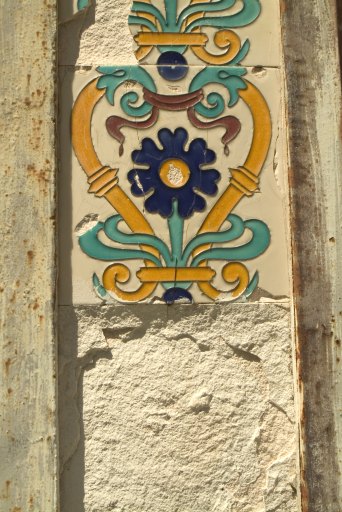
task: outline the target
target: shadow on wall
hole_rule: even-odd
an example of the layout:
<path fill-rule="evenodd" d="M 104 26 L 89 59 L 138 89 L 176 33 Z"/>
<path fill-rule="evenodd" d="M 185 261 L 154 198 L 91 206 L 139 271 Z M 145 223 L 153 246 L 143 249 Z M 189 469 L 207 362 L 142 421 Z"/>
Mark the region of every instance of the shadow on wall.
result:
<path fill-rule="evenodd" d="M 65 231 L 64 226 L 72 226 L 72 157 L 71 132 L 63 133 L 62 124 L 63 115 L 69 117 L 65 125 L 71 126 L 71 114 L 73 103 L 72 81 L 68 77 L 72 68 L 76 66 L 80 49 L 81 34 L 95 23 L 95 12 L 96 4 L 95 0 L 90 3 L 89 7 L 73 15 L 71 11 L 73 3 L 68 0 L 60 0 L 59 9 L 60 17 L 58 37 L 59 41 L 58 53 L 59 69 L 59 90 L 61 91 L 63 84 L 63 106 L 59 103 L 59 163 L 58 184 L 59 252 L 58 257 L 60 274 L 63 275 L 63 304 L 72 304 L 72 284 L 71 253 L 73 241 L 71 231 Z M 64 84 L 65 78 L 68 82 L 68 88 Z"/>
<path fill-rule="evenodd" d="M 340 63 L 340 67 L 341 79 L 342 77 L 342 4 L 341 0 L 336 2 L 337 8 L 337 21 L 338 25 L 339 45 L 339 49 Z"/>
<path fill-rule="evenodd" d="M 59 434 L 60 456 L 60 487 L 61 511 L 84 512 L 84 435 L 82 418 L 83 414 L 83 375 L 85 368 L 91 368 L 96 361 L 92 362 L 91 354 L 82 360 L 78 359 L 77 347 L 78 333 L 78 324 L 76 316 L 72 308 L 68 308 L 68 339 L 59 345 L 59 374 L 63 375 L 63 379 L 59 379 Z M 72 221 L 71 163 L 72 157 L 71 134 L 61 134 L 61 127 L 59 122 L 59 141 L 64 136 L 68 137 L 69 143 L 63 145 L 63 156 L 59 151 L 59 178 L 58 183 L 59 209 L 58 213 L 59 221 L 59 240 L 63 239 L 63 244 L 59 244 L 59 269 L 65 277 L 63 285 L 63 295 L 67 304 L 72 304 L 71 251 L 73 242 L 71 232 L 69 236 L 61 232 L 62 226 L 70 226 Z M 59 0 L 59 11 L 60 15 L 58 34 L 59 90 L 68 67 L 76 65 L 80 49 L 81 34 L 95 23 L 95 0 L 91 1 L 89 7 L 75 14 L 73 12 L 73 3 L 69 0 Z M 73 104 L 72 80 L 69 88 L 63 88 L 63 109 L 70 117 Z M 62 117 L 61 107 L 59 103 L 59 119 Z M 60 65 L 66 61 L 68 65 Z M 107 357 L 103 354 L 97 357 Z M 73 492 L 67 492 L 71 487 Z M 63 314 L 58 316 L 63 319 Z"/>
<path fill-rule="evenodd" d="M 90 0 L 88 7 L 81 10 L 75 14 L 73 12 L 73 2 L 70 0 L 59 0 L 59 22 L 58 41 L 59 61 L 67 62 L 71 66 L 76 65 L 79 56 L 80 48 L 80 44 L 82 33 L 95 23 L 95 18 L 96 0 Z"/>
<path fill-rule="evenodd" d="M 58 409 L 59 427 L 60 482 L 60 506 L 62 511 L 84 512 L 84 480 L 85 464 L 84 457 L 85 451 L 83 421 L 83 370 L 80 366 L 77 356 L 78 327 L 76 315 L 72 308 L 65 308 L 68 313 L 64 316 L 60 311 L 59 340 L 59 405 Z M 68 323 L 68 329 L 64 329 L 63 320 Z M 65 338 L 65 331 L 69 333 Z"/>
<path fill-rule="evenodd" d="M 85 490 L 84 486 L 85 468 L 85 441 L 83 411 L 83 381 L 84 373 L 94 368 L 99 359 L 112 359 L 112 354 L 110 348 L 96 348 L 88 350 L 85 355 L 78 357 L 79 321 L 73 308 L 67 307 L 61 307 L 60 315 L 59 336 L 60 341 L 59 346 L 59 423 L 60 469 L 60 502 L 61 512 L 85 512 L 84 501 Z"/>

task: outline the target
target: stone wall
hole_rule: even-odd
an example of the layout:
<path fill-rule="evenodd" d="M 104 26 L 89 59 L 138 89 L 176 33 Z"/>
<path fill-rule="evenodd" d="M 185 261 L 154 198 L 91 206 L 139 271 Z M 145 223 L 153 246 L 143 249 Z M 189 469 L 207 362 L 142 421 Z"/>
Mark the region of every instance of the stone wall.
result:
<path fill-rule="evenodd" d="M 294 409 L 290 315 L 289 304 L 259 304 L 198 306 L 169 306 L 149 305 L 60 308 L 60 431 L 61 467 L 61 511 L 141 511 L 166 512 L 179 510 L 183 512 L 216 511 L 297 511 L 296 428 Z"/>

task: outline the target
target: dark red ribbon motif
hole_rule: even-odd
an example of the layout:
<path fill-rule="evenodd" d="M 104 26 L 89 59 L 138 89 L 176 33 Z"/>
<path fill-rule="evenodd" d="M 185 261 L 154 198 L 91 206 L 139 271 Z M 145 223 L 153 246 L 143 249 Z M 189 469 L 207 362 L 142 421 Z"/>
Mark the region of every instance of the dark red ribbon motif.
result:
<path fill-rule="evenodd" d="M 225 132 L 221 140 L 224 145 L 226 155 L 228 151 L 228 143 L 234 139 L 240 131 L 241 127 L 240 121 L 234 116 L 226 116 L 207 122 L 199 120 L 196 114 L 194 107 L 204 96 L 202 89 L 190 93 L 172 96 L 154 93 L 144 88 L 143 93 L 144 99 L 153 106 L 149 117 L 142 121 L 133 121 L 117 116 L 110 116 L 106 121 L 106 126 L 108 133 L 120 143 L 119 155 L 123 155 L 123 146 L 125 137 L 121 130 L 123 127 L 130 127 L 138 129 L 146 129 L 153 126 L 157 122 L 159 115 L 159 110 L 174 111 L 180 111 L 187 110 L 188 117 L 193 126 L 200 129 L 207 129 L 221 126 L 225 128 Z"/>

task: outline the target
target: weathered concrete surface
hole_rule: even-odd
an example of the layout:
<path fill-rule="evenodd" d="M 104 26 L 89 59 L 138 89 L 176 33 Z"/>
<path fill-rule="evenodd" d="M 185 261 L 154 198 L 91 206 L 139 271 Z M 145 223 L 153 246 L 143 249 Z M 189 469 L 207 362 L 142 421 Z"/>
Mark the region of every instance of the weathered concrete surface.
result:
<path fill-rule="evenodd" d="M 206 512 L 210 511 L 251 512 L 294 512 L 299 510 L 296 495 L 296 430 L 293 395 L 290 314 L 288 304 L 267 304 L 201 306 L 85 306 L 60 308 L 60 376 L 61 512 L 117 512 Z"/>
<path fill-rule="evenodd" d="M 0 381 L 0 409 L 1 413 L 0 450 L 0 512 L 55 512 L 57 507 L 56 384 L 56 341 L 54 327 L 55 263 L 55 67 L 56 6 L 54 0 L 22 0 L 18 2 L 0 0 L 0 26 L 1 34 L 0 57 L 1 68 L 0 131 L 1 178 L 0 193 L 0 232 L 1 240 L 0 263 L 0 353 L 1 360 Z"/>
<path fill-rule="evenodd" d="M 127 21 L 131 6 L 131 0 L 118 0 L 92 1 L 89 7 L 73 15 L 66 15 L 69 11 L 64 4 L 70 4 L 70 0 L 62 0 L 60 11 L 59 60 L 60 65 L 98 66 L 102 64 L 137 64 L 133 50 L 133 41 Z"/>

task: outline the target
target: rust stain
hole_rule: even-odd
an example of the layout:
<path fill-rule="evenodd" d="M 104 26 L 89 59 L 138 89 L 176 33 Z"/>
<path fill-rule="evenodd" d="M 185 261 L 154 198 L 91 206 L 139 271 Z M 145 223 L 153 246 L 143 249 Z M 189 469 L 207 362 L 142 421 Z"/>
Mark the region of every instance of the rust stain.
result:
<path fill-rule="evenodd" d="M 280 0 L 280 12 L 282 16 L 285 13 L 286 9 L 286 1 L 284 0 Z"/>
<path fill-rule="evenodd" d="M 310 512 L 309 507 L 309 496 L 307 482 L 307 478 L 305 472 L 306 471 L 301 471 L 301 486 L 300 484 L 301 490 L 301 512 Z"/>
<path fill-rule="evenodd" d="M 51 171 L 48 167 L 40 169 L 37 169 L 34 164 L 29 164 L 27 167 L 28 174 L 33 177 L 37 179 L 44 184 L 49 182 L 50 174 L 51 176 Z M 40 138 L 39 137 L 38 137 L 36 141 L 37 142 L 41 142 L 37 140 Z"/>
<path fill-rule="evenodd" d="M 301 512 L 310 512 L 309 507 L 309 499 L 308 480 L 305 449 L 306 447 L 306 432 L 305 428 L 306 422 L 306 412 L 303 402 L 302 404 L 300 414 L 301 439 L 300 440 L 300 469 L 299 482 L 300 486 L 301 506 Z M 300 384 L 300 393 L 303 397 L 303 381 Z"/>
<path fill-rule="evenodd" d="M 38 90 L 32 91 L 31 90 L 30 95 L 29 95 L 24 98 L 24 102 L 27 107 L 32 109 L 36 109 L 41 107 L 44 103 L 46 98 L 46 90 L 36 89 Z M 34 122 L 34 118 L 32 121 Z M 38 123 L 41 124 L 43 123 Z"/>
<path fill-rule="evenodd" d="M 8 395 L 11 395 L 13 392 L 12 388 L 8 388 L 7 391 Z"/>
<path fill-rule="evenodd" d="M 7 359 L 6 359 L 4 363 L 5 369 L 5 374 L 7 378 L 9 374 L 10 365 L 12 364 L 12 362 L 10 358 L 9 358 Z"/>
<path fill-rule="evenodd" d="M 31 262 L 32 264 L 33 259 L 35 255 L 33 250 L 29 250 L 28 252 L 27 250 L 27 256 L 30 264 Z"/>
<path fill-rule="evenodd" d="M 341 1 L 337 1 L 336 4 L 337 14 L 337 18 L 338 24 L 337 22 L 338 31 L 339 47 L 340 67 L 341 75 L 342 73 L 342 5 Z M 340 123 L 341 131 L 341 139 L 342 137 L 342 117 L 341 120 L 341 125 Z"/>

